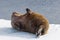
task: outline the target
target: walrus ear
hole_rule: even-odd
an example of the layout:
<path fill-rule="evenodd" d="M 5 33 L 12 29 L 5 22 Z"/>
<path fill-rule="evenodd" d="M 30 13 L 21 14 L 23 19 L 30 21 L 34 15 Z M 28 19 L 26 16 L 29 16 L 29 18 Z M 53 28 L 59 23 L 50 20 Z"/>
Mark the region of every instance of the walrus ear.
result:
<path fill-rule="evenodd" d="M 26 12 L 29 14 L 33 13 L 32 12 L 29 8 L 26 8 Z"/>

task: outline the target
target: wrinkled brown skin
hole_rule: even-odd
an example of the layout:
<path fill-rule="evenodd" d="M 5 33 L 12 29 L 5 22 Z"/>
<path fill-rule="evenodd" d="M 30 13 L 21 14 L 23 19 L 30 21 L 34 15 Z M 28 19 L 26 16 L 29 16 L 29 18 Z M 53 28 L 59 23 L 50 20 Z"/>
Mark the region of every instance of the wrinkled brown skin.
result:
<path fill-rule="evenodd" d="M 14 29 L 21 31 L 29 32 L 37 35 L 38 38 L 39 35 L 43 35 L 47 33 L 49 28 L 49 23 L 47 19 L 42 15 L 35 12 L 33 12 L 29 9 L 27 7 L 26 11 L 28 11 L 24 14 L 20 14 L 16 12 L 13 12 L 11 18 L 11 24 Z"/>

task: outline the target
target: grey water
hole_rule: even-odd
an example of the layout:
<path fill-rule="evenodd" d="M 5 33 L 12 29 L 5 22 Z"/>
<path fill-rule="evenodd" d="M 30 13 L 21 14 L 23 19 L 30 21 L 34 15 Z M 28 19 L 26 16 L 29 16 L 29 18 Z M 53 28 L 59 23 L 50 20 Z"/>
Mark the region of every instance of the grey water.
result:
<path fill-rule="evenodd" d="M 16 11 L 21 13 L 25 13 L 25 9 L 28 8 L 29 8 L 33 11 L 38 12 L 43 15 L 48 19 L 50 24 L 60 24 L 60 0 L 0 0 L 0 19 L 4 19 L 9 20 L 11 19 L 11 16 L 12 12 Z"/>

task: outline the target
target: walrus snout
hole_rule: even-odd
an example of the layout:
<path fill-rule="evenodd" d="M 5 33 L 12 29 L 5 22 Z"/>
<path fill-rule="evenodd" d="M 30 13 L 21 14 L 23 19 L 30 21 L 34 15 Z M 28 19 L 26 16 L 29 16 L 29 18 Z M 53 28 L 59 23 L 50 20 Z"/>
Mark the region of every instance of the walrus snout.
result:
<path fill-rule="evenodd" d="M 18 13 L 18 12 L 14 12 L 13 11 L 12 16 L 20 16 L 23 15 Z"/>
<path fill-rule="evenodd" d="M 17 12 L 13 12 L 12 15 L 17 14 Z"/>

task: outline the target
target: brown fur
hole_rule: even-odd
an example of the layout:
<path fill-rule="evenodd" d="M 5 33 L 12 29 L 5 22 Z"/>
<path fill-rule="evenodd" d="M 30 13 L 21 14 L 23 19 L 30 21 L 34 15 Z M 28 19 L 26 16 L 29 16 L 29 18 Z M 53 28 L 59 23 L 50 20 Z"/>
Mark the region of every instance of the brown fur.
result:
<path fill-rule="evenodd" d="M 22 15 L 16 12 L 13 12 L 11 19 L 11 23 L 13 28 L 19 30 L 20 31 L 24 31 L 36 34 L 37 36 L 46 34 L 48 30 L 49 26 L 48 20 L 42 15 L 35 12 L 33 12 L 29 9 L 27 7 L 26 11 L 28 11 L 26 13 Z"/>

